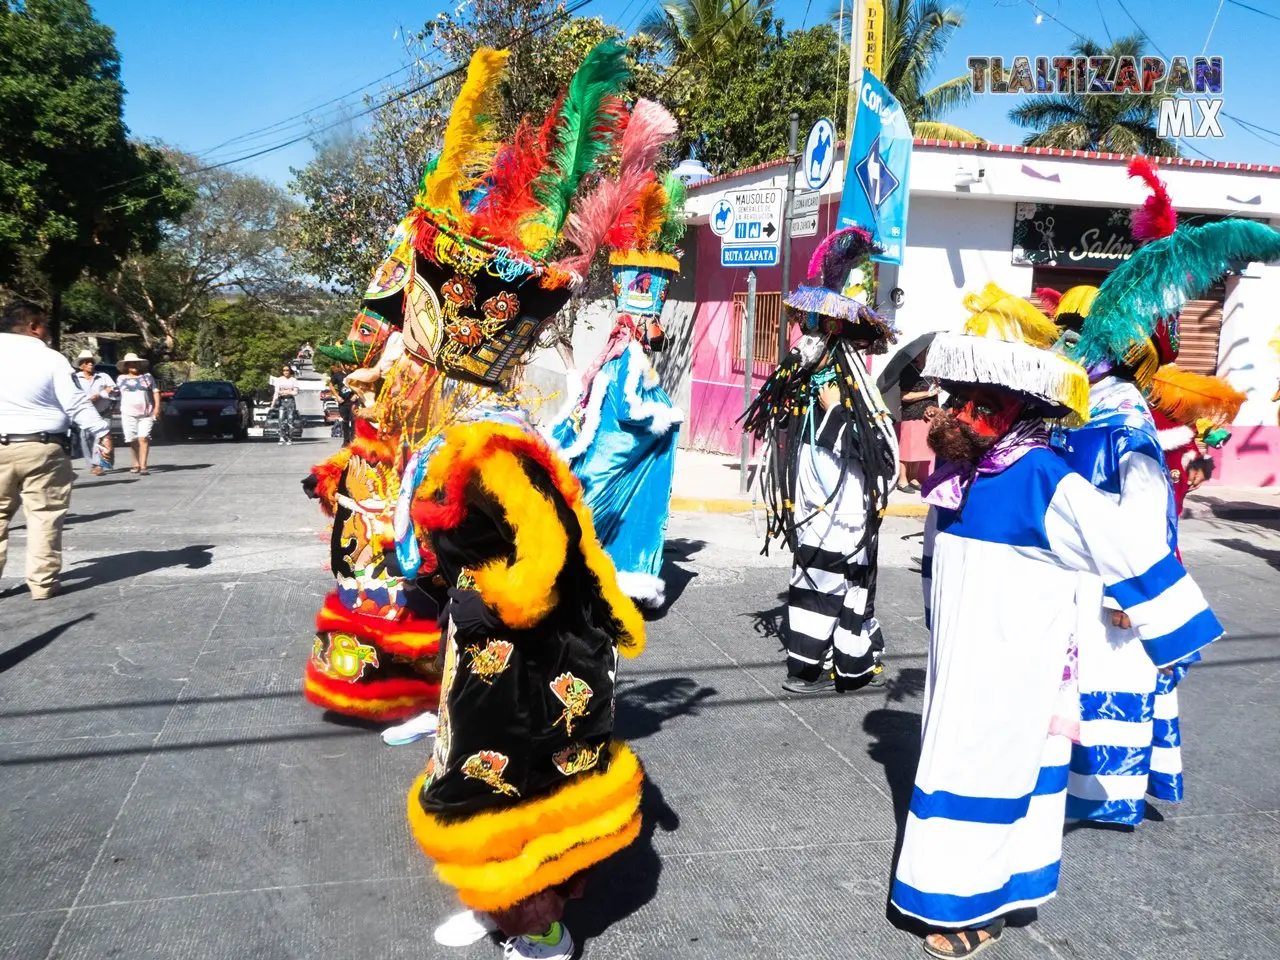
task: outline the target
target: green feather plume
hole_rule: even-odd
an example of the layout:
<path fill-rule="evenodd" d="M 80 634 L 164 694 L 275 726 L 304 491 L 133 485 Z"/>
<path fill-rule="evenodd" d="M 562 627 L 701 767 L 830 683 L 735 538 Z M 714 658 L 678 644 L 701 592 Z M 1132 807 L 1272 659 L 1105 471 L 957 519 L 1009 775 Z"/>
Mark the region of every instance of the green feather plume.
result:
<path fill-rule="evenodd" d="M 1229 219 L 1217 222 L 1177 228 L 1172 234 L 1141 247 L 1104 280 L 1084 324 L 1072 358 L 1087 367 L 1105 360 L 1124 363 L 1134 346 L 1149 338 L 1160 318 L 1178 313 L 1187 301 L 1201 296 L 1235 263 L 1280 260 L 1280 233 L 1266 225 L 1241 219 Z"/>
<path fill-rule="evenodd" d="M 668 172 L 663 179 L 663 185 L 667 198 L 663 223 L 655 248 L 660 251 L 671 253 L 687 231 L 683 211 L 687 195 L 687 188 L 683 180 L 672 172 Z"/>
<path fill-rule="evenodd" d="M 571 81 L 560 109 L 554 145 L 549 153 L 547 166 L 535 184 L 533 192 L 544 208 L 535 220 L 547 229 L 527 234 L 531 253 L 538 253 L 537 244 L 544 250 L 558 237 L 568 216 L 573 198 L 582 180 L 613 147 L 626 111 L 619 96 L 631 75 L 626 62 L 626 48 L 615 40 L 608 40 L 598 45 L 589 52 Z"/>

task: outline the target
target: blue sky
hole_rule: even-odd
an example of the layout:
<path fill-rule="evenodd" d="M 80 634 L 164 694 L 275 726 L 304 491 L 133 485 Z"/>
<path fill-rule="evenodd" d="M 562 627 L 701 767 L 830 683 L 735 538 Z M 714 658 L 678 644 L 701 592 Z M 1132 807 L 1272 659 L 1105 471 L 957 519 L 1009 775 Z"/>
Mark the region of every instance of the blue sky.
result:
<path fill-rule="evenodd" d="M 305 126 L 295 125 L 210 151 L 227 140 L 279 122 L 375 81 L 406 63 L 403 37 L 445 6 L 430 0 L 185 0 L 180 6 L 169 0 L 98 0 L 94 5 L 98 18 L 115 29 L 127 89 L 126 119 L 135 136 L 166 141 L 216 161 L 238 157 L 305 132 Z M 1245 8 L 1240 2 L 1280 17 L 1276 0 L 951 0 L 967 17 L 937 72 L 938 81 L 964 73 L 970 55 L 1049 56 L 1069 53 L 1075 30 L 1101 41 L 1135 32 L 1134 19 L 1166 56 L 1199 56 L 1214 25 L 1207 52 L 1224 57 L 1224 111 L 1273 131 L 1280 131 L 1280 112 L 1274 108 L 1274 74 L 1265 68 L 1280 46 L 1280 21 Z M 1223 139 L 1194 141 L 1211 159 L 1280 164 L 1280 133 L 1256 135 L 1225 119 Z M 947 119 L 995 142 L 1019 142 L 1024 134 L 1004 116 L 1018 98 L 988 94 Z M 237 165 L 243 169 L 285 184 L 291 167 L 305 164 L 312 151 L 306 141 Z M 657 3 L 653 0 L 595 0 L 582 11 L 631 28 Z M 822 21 L 839 9 L 838 0 L 778 0 L 776 8 L 790 28 Z M 331 118 L 333 106 L 318 111 Z"/>

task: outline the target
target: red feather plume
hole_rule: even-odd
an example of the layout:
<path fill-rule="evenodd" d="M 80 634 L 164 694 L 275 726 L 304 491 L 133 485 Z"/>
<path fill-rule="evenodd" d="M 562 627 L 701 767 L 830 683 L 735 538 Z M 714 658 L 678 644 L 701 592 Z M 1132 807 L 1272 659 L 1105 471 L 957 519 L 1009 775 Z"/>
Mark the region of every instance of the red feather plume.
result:
<path fill-rule="evenodd" d="M 1062 292 L 1046 287 L 1043 287 L 1034 289 L 1034 294 L 1044 305 L 1046 313 L 1051 317 L 1056 317 L 1057 310 L 1062 297 Z"/>
<path fill-rule="evenodd" d="M 519 249 L 518 226 L 542 208 L 533 191 L 534 183 L 545 169 L 559 119 L 561 96 L 538 130 L 526 120 L 521 122 L 511 143 L 502 148 L 489 175 L 492 183 L 487 196 L 475 215 L 472 228 L 474 233 L 500 246 Z"/>
<path fill-rule="evenodd" d="M 1142 242 L 1147 242 L 1167 236 L 1173 233 L 1177 226 L 1177 216 L 1166 186 L 1159 176 L 1155 166 L 1146 156 L 1135 156 L 1128 166 L 1129 177 L 1138 177 L 1145 181 L 1152 193 L 1144 202 L 1142 207 L 1131 212 L 1131 227 L 1134 238 Z"/>

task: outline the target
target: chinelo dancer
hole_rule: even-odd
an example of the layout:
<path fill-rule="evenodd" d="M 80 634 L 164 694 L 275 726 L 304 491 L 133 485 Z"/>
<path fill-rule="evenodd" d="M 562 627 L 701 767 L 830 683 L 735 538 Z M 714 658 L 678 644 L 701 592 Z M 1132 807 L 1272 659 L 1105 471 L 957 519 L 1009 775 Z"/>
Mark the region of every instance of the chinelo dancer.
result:
<path fill-rule="evenodd" d="M 650 360 L 650 353 L 661 348 L 663 333 L 659 322 L 669 283 L 679 272 L 676 246 L 686 228 L 681 214 L 685 193 L 683 182 L 670 173 L 660 180 L 652 170 L 663 146 L 676 135 L 676 122 L 662 106 L 641 99 L 631 112 L 620 143 L 618 177 L 604 181 L 569 224 L 565 236 L 581 248 L 594 249 L 591 239 L 599 237 L 611 250 L 609 261 L 616 301 L 616 322 L 604 348 L 585 373 L 581 391 L 548 431 L 548 438 L 582 481 L 599 540 L 614 561 L 623 591 L 644 606 L 661 607 L 666 597 L 661 572 L 679 426 L 684 414 L 672 405 Z M 577 272 L 586 274 L 591 257 L 581 252 L 568 263 Z"/>
<path fill-rule="evenodd" d="M 784 300 L 791 317 L 799 323 L 804 334 L 744 414 L 744 427 L 762 442 L 764 461 L 758 473 L 769 519 L 765 549 L 774 538 L 785 539 L 795 555 L 787 602 L 787 691 L 802 694 L 851 689 L 881 682 L 884 637 L 874 611 L 880 521 L 898 471 L 896 438 L 888 411 L 866 368 L 863 352 L 879 353 L 896 340 L 896 329 L 866 304 L 843 293 L 851 273 L 855 288 L 872 289 L 862 276 L 875 247 L 866 231 L 850 226 L 823 239 L 811 259 L 806 282 Z"/>
<path fill-rule="evenodd" d="M 620 588 L 613 564 L 597 539 L 581 483 L 530 423 L 516 393 L 525 356 L 583 276 L 572 259 L 553 259 L 571 213 L 579 217 L 605 162 L 618 145 L 628 115 L 620 95 L 629 76 L 625 48 L 610 40 L 592 49 L 545 122 L 522 121 L 510 143 L 501 142 L 493 125 L 507 53 L 484 49 L 474 55 L 447 125 L 440 154 L 427 166 L 414 207 L 402 225 L 408 243 L 403 318 L 404 356 L 386 376 L 378 401 L 403 428 L 405 459 L 393 521 L 396 558 L 405 574 L 438 577 L 449 591 L 441 619 L 445 635 L 439 728 L 430 762 L 407 796 L 409 826 L 442 882 L 455 889 L 466 910 L 436 929 L 437 943 L 462 946 L 496 927 L 507 937 L 506 957 L 568 960 L 576 945 L 561 919 L 567 900 L 580 894 L 594 865 L 629 845 L 639 833 L 642 772 L 637 756 L 613 738 L 614 693 L 619 656 L 636 656 L 644 646 L 644 619 Z M 598 244 L 585 236 L 578 249 L 589 265 Z M 424 400 L 422 383 L 444 384 Z"/>
<path fill-rule="evenodd" d="M 1179 225 L 1167 191 L 1150 160 L 1139 156 L 1130 165 L 1130 174 L 1145 180 L 1152 193 L 1133 215 L 1133 233 L 1145 243 L 1094 291 L 1067 291 L 1058 307 L 1058 320 L 1079 330 L 1066 352 L 1089 370 L 1089 423 L 1054 438 L 1067 464 L 1108 496 L 1135 522 L 1134 532 L 1156 545 L 1175 550 L 1177 529 L 1173 493 L 1155 423 L 1145 397 L 1160 366 L 1175 361 L 1178 353 L 1178 313 L 1187 300 L 1199 295 L 1236 263 L 1280 258 L 1280 233 L 1262 224 L 1232 219 L 1195 226 Z M 1084 575 L 1079 588 L 1080 623 L 1077 629 L 1080 741 L 1073 749 L 1067 813 L 1070 818 L 1137 826 L 1144 818 L 1147 795 L 1176 803 L 1185 796 L 1175 687 L 1196 656 L 1158 671 L 1141 649 L 1125 616 L 1098 576 Z"/>
<path fill-rule="evenodd" d="M 939 464 L 923 487 L 928 505 L 922 571 L 930 645 L 922 723 L 922 747 L 891 896 L 894 907 L 928 927 L 924 952 L 938 958 L 972 957 L 1001 936 L 1007 913 L 1049 900 L 1057 891 L 1071 741 L 1053 732 L 1067 657 L 1075 626 L 1078 571 L 1090 571 L 1127 612 L 1138 634 L 1138 649 L 1154 667 L 1178 661 L 1222 634 L 1198 589 L 1163 542 L 1141 536 L 1133 519 L 1071 469 L 1051 450 L 1045 418 L 1087 417 L 1088 381 L 1084 369 L 1051 351 L 1059 332 L 1051 321 L 1028 303 L 991 286 L 965 299 L 971 315 L 962 334 L 939 334 L 932 343 L 924 375 L 940 382 L 949 395 L 947 406 L 931 423 L 930 442 Z"/>

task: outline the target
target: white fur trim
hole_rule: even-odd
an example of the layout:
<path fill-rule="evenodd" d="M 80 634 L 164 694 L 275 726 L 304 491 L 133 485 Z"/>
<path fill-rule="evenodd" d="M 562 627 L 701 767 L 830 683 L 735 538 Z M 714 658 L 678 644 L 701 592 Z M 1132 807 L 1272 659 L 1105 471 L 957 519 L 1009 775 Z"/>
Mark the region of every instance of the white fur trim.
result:
<path fill-rule="evenodd" d="M 665 434 L 674 426 L 684 420 L 684 413 L 677 408 L 652 401 L 645 401 L 640 397 L 639 390 L 642 375 L 647 377 L 651 374 L 655 382 L 649 388 L 658 386 L 657 376 L 641 346 L 633 341 L 626 350 L 629 357 L 627 377 L 623 385 L 623 396 L 627 404 L 628 414 L 632 421 L 651 420 L 647 432 L 657 435 Z"/>
<path fill-rule="evenodd" d="M 618 586 L 625 594 L 640 605 L 652 608 L 660 608 L 665 601 L 665 582 L 659 577 L 651 574 L 631 572 L 618 572 L 617 577 Z"/>
<path fill-rule="evenodd" d="M 1159 430 L 1158 435 L 1160 445 L 1163 451 L 1172 451 L 1191 443 L 1195 437 L 1195 432 L 1191 427 L 1183 425 Z"/>
<path fill-rule="evenodd" d="M 558 420 L 544 429 L 544 437 L 555 450 L 567 461 L 571 462 L 586 451 L 593 442 L 601 420 L 601 410 L 613 376 L 607 371 L 607 364 L 585 388 L 590 391 L 587 408 L 584 412 L 582 424 L 575 440 L 568 448 L 560 448 L 554 439 L 553 431 L 564 418 Z M 569 416 L 579 401 L 576 397 L 565 417 Z"/>

